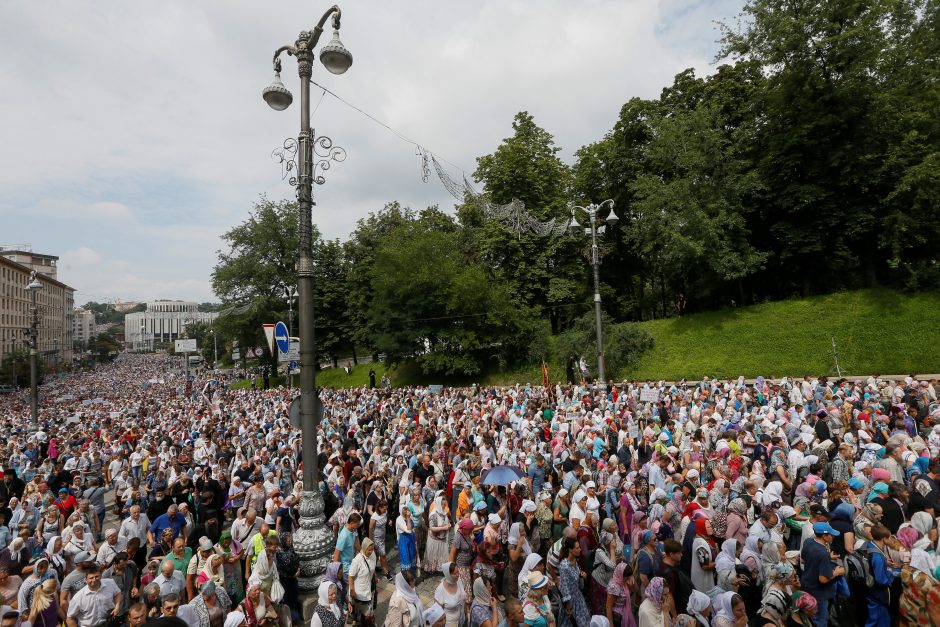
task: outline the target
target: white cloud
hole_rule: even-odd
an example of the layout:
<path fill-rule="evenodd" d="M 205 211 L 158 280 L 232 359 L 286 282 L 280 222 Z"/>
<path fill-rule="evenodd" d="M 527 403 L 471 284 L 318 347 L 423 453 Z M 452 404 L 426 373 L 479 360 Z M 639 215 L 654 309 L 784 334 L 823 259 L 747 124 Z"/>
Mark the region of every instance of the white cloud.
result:
<path fill-rule="evenodd" d="M 270 157 L 271 150 L 297 131 L 298 103 L 281 115 L 269 110 L 259 95 L 271 78 L 270 54 L 281 44 L 291 43 L 301 29 L 310 29 L 326 5 L 294 0 L 272 4 L 239 0 L 168 0 L 154 4 L 91 0 L 60 0 L 38 3 L 1 3 L 0 18 L 7 53 L 0 57 L 0 114 L 6 122 L 0 152 L 0 228 L 4 241 L 32 241 L 36 250 L 61 255 L 62 268 L 91 268 L 87 259 L 69 260 L 63 251 L 98 251 L 98 271 L 75 274 L 78 288 L 128 299 L 159 296 L 210 299 L 209 277 L 222 231 L 243 220 L 260 192 L 276 198 L 293 196 Z M 568 162 L 578 147 L 598 139 L 613 126 L 622 103 L 633 96 L 654 97 L 681 70 L 692 65 L 700 75 L 710 70 L 717 35 L 711 20 L 731 17 L 744 0 L 600 0 L 483 0 L 474 2 L 343 0 L 342 39 L 356 59 L 347 75 L 333 77 L 317 66 L 313 78 L 460 167 L 473 171 L 476 157 L 490 152 L 510 133 L 513 114 L 526 109 L 555 136 Z M 347 149 L 349 158 L 329 171 L 327 185 L 315 189 L 317 226 L 329 237 L 346 237 L 358 219 L 393 199 L 417 207 L 437 203 L 450 209 L 451 199 L 434 179 L 424 185 L 413 148 L 328 95 L 315 113 L 314 127 Z M 284 59 L 284 82 L 298 96 L 295 60 Z"/>

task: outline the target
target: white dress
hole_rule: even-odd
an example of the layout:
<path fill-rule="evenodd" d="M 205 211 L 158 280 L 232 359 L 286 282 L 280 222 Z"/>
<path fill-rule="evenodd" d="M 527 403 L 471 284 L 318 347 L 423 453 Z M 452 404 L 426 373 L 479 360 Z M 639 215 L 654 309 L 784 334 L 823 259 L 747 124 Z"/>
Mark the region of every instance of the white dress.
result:
<path fill-rule="evenodd" d="M 453 594 L 446 590 L 443 580 L 435 590 L 434 599 L 445 610 L 445 627 L 458 627 L 464 623 L 466 619 L 465 606 L 467 595 L 462 585 L 457 584 L 457 592 Z"/>

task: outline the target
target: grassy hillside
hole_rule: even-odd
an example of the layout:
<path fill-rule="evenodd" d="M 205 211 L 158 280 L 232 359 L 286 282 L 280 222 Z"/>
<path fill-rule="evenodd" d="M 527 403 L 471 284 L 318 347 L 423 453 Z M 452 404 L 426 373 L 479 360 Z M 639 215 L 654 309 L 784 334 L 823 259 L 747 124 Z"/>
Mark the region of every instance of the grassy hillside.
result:
<path fill-rule="evenodd" d="M 784 301 L 646 323 L 644 327 L 655 337 L 655 349 L 643 356 L 639 367 L 630 378 L 692 378 L 707 374 L 720 377 L 736 376 L 826 374 L 833 366 L 831 338 L 835 338 L 841 372 L 853 374 L 876 372 L 891 374 L 940 372 L 940 295 L 934 293 L 902 294 L 885 289 L 839 293 L 826 296 Z"/>
<path fill-rule="evenodd" d="M 839 293 L 825 296 L 791 300 L 641 323 L 655 338 L 654 348 L 642 357 L 637 371 L 615 373 L 617 379 L 696 379 L 705 374 L 714 377 L 823 375 L 834 367 L 831 338 L 835 337 L 841 371 L 848 374 L 886 373 L 884 374 L 940 373 L 940 293 L 902 294 L 885 289 Z M 424 375 L 414 363 L 405 363 L 389 374 L 395 386 L 438 384 L 446 385 L 540 383 L 541 375 L 538 366 L 507 372 L 483 373 L 474 377 L 445 377 Z M 318 384 L 327 387 L 367 386 L 369 365 L 359 365 L 347 376 L 342 369 L 328 369 L 318 373 Z M 564 377 L 561 365 L 552 364 L 550 370 L 553 382 Z M 384 372 L 384 364 L 375 364 L 378 380 Z"/>

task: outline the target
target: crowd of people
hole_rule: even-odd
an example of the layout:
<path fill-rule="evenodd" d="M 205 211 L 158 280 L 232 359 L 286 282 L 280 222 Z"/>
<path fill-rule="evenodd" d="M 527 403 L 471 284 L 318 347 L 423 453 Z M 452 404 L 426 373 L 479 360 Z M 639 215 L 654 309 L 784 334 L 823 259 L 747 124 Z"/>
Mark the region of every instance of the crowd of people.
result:
<path fill-rule="evenodd" d="M 644 627 L 940 624 L 940 561 L 937 557 L 940 465 L 940 414 L 937 381 L 873 376 L 859 380 L 801 379 L 626 383 L 599 388 L 593 385 L 323 390 L 318 467 L 328 523 L 336 547 L 318 590 L 310 627 L 383 623 L 390 627 Z M 288 389 L 231 389 L 220 372 L 187 386 L 166 357 L 122 355 L 113 364 L 43 385 L 38 432 L 30 429 L 27 399 L 13 395 L 0 400 L 7 438 L 0 448 L 4 476 L 0 486 L 0 627 L 65 624 L 74 627 L 162 624 L 166 627 L 290 627 L 303 621 L 298 581 L 300 559 L 293 547 L 303 459 L 299 430 L 288 422 Z M 433 600 L 419 593 L 418 583 L 433 577 Z M 380 586 L 393 590 L 387 603 L 377 604 Z"/>

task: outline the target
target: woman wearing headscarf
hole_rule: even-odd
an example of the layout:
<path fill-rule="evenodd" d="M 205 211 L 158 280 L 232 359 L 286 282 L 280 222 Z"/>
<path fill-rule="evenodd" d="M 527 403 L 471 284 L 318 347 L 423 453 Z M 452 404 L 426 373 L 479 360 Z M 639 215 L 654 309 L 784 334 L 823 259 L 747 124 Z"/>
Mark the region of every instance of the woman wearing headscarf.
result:
<path fill-rule="evenodd" d="M 636 620 L 633 613 L 632 591 L 635 585 L 629 566 L 626 562 L 622 562 L 617 565 L 611 577 L 606 590 L 607 595 L 605 605 L 606 615 L 612 627 L 636 627 Z"/>
<path fill-rule="evenodd" d="M 634 513 L 633 518 L 633 525 L 630 538 L 630 542 L 632 549 L 632 553 L 636 553 L 642 545 L 641 538 L 642 533 L 649 529 L 649 520 L 646 513 L 641 510 Z"/>
<path fill-rule="evenodd" d="M 517 578 L 518 586 L 518 595 L 520 602 L 524 603 L 528 594 L 529 586 L 528 580 L 530 573 L 534 570 L 540 572 L 544 572 L 544 565 L 543 558 L 537 553 L 531 553 L 526 558 Z"/>
<path fill-rule="evenodd" d="M 445 562 L 441 567 L 443 574 L 443 579 L 436 589 L 434 595 L 435 600 L 445 611 L 445 627 L 462 627 L 466 622 L 468 599 L 467 595 L 457 578 L 457 572 L 456 565 L 452 562 Z"/>
<path fill-rule="evenodd" d="M 223 586 L 232 601 L 233 605 L 239 605 L 244 597 L 244 580 L 241 561 L 242 555 L 242 547 L 233 539 L 230 531 L 226 530 L 221 533 L 219 541 L 214 547 L 215 554 L 222 556 L 222 570 L 224 578 Z"/>
<path fill-rule="evenodd" d="M 275 558 L 279 579 L 284 590 L 284 595 L 282 600 L 290 610 L 293 620 L 298 620 L 303 616 L 299 596 L 299 583 L 298 579 L 300 568 L 300 558 L 293 546 L 293 533 L 284 531 L 279 534 L 279 543 Z"/>
<path fill-rule="evenodd" d="M 483 578 L 477 578 L 473 584 L 473 600 L 470 607 L 470 627 L 497 627 L 499 620 L 498 605 L 496 600 L 492 595 L 489 585 Z"/>
<path fill-rule="evenodd" d="M 640 606 L 638 614 L 638 627 L 670 627 L 668 612 L 663 608 L 670 594 L 662 577 L 655 577 L 649 582 L 645 592 L 645 598 Z"/>
<path fill-rule="evenodd" d="M 518 582 L 519 574 L 528 555 L 532 553 L 532 549 L 528 540 L 525 526 L 519 522 L 511 524 L 508 537 L 508 545 L 507 582 L 507 590 L 509 595 L 513 597 L 519 597 Z"/>
<path fill-rule="evenodd" d="M 736 571 L 736 563 L 738 544 L 736 539 L 727 539 L 722 543 L 720 551 L 715 561 L 715 572 L 717 575 L 718 586 L 723 590 L 728 591 L 737 591 L 738 585 L 738 579 Z"/>
<path fill-rule="evenodd" d="M 337 587 L 338 603 L 345 614 L 347 604 L 347 591 L 346 587 L 347 581 L 341 562 L 331 562 L 326 567 L 323 580 L 333 582 Z"/>
<path fill-rule="evenodd" d="M 636 486 L 631 482 L 625 481 L 619 503 L 620 507 L 618 512 L 620 533 L 621 540 L 625 543 L 631 542 L 634 522 L 634 516 L 636 512 L 640 510 L 640 504 L 636 496 Z"/>
<path fill-rule="evenodd" d="M 728 501 L 728 495 L 730 488 L 727 481 L 723 479 L 717 479 L 714 483 L 709 495 L 708 500 L 711 510 L 716 513 L 725 511 Z"/>
<path fill-rule="evenodd" d="M 457 577 L 464 589 L 465 593 L 469 599 L 472 595 L 472 565 L 476 548 L 476 544 L 473 537 L 473 523 L 468 519 L 464 518 L 457 523 L 457 533 L 455 533 L 453 544 L 450 550 L 450 560 L 457 566 Z"/>
<path fill-rule="evenodd" d="M 872 541 L 871 529 L 876 525 L 880 523 L 883 515 L 882 507 L 876 503 L 868 502 L 856 516 L 853 525 L 854 531 L 857 538 L 866 541 Z"/>
<path fill-rule="evenodd" d="M 590 617 L 590 612 L 581 590 L 581 576 L 582 572 L 579 563 L 581 547 L 576 538 L 566 537 L 562 541 L 562 545 L 559 554 L 559 565 L 558 569 L 559 591 L 562 603 L 558 623 L 559 627 L 579 627 L 589 623 Z"/>
<path fill-rule="evenodd" d="M 544 557 L 547 553 L 548 549 L 552 542 L 552 529 L 553 513 L 551 508 L 552 500 L 552 495 L 550 491 L 544 490 L 538 495 L 536 502 L 535 521 L 541 546 L 537 550 Z"/>
<path fill-rule="evenodd" d="M 691 557 L 691 577 L 694 588 L 707 594 L 717 586 L 715 557 L 717 557 L 717 546 L 712 536 L 711 522 L 706 518 L 700 518 L 695 521 L 695 535 L 692 546 Z"/>
<path fill-rule="evenodd" d="M 726 538 L 733 538 L 737 540 L 739 545 L 743 545 L 748 535 L 750 526 L 747 520 L 747 506 L 745 501 L 740 498 L 735 498 L 729 502 L 726 510 L 727 518 L 727 527 L 725 535 Z"/>
<path fill-rule="evenodd" d="M 706 594 L 697 590 L 693 590 L 688 600 L 686 609 L 689 615 L 695 619 L 697 627 L 710 627 L 709 618 L 711 614 L 711 598 Z"/>
<path fill-rule="evenodd" d="M 375 555 L 374 544 L 369 538 L 365 538 L 362 543 L 359 552 L 352 560 L 348 575 L 349 583 L 348 604 L 351 609 L 351 613 L 357 624 L 366 624 L 372 621 L 374 608 L 372 603 L 375 589 L 375 572 L 377 559 Z"/>
<path fill-rule="evenodd" d="M 283 593 L 281 586 L 274 586 L 274 583 L 279 581 L 278 569 L 277 571 L 275 560 L 278 543 L 277 537 L 270 536 L 265 541 L 265 548 L 259 552 L 255 559 L 252 567 L 251 578 L 257 579 L 260 583 L 265 593 L 269 595 L 275 603 L 280 603 Z"/>
<path fill-rule="evenodd" d="M 48 558 L 50 564 L 50 568 L 54 570 L 59 580 L 63 578 L 66 568 L 67 557 L 63 552 L 63 544 L 60 536 L 55 536 L 48 541 L 44 555 Z"/>
<path fill-rule="evenodd" d="M 451 526 L 448 509 L 446 503 L 446 497 L 443 491 L 438 491 L 433 500 L 428 518 L 428 529 L 425 554 L 423 564 L 424 573 L 441 572 L 442 564 L 447 561 L 449 552 L 447 540 L 448 533 Z"/>
<path fill-rule="evenodd" d="M 310 627 L 341 627 L 345 624 L 342 618 L 342 613 L 337 601 L 338 597 L 338 592 L 335 584 L 328 581 L 323 581 L 318 588 L 318 601 L 310 622 Z"/>
<path fill-rule="evenodd" d="M 810 627 L 814 624 L 813 621 L 818 609 L 818 605 L 816 599 L 808 593 L 799 590 L 792 593 L 790 605 L 791 610 L 786 624 L 797 626 Z"/>
<path fill-rule="evenodd" d="M 604 520 L 598 546 L 594 554 L 594 566 L 590 581 L 590 606 L 593 614 L 602 614 L 606 605 L 606 589 L 616 566 L 623 556 L 618 547 L 618 539 L 616 535 L 616 524 L 609 518 Z"/>
<path fill-rule="evenodd" d="M 912 549 L 910 564 L 902 569 L 901 576 L 903 591 L 900 600 L 900 625 L 940 625 L 940 585 L 935 576 L 938 569 L 933 568 L 930 556 L 926 551 L 919 549 Z"/>
<path fill-rule="evenodd" d="M 732 591 L 728 591 L 717 596 L 714 600 L 714 615 L 712 619 L 712 627 L 746 627 L 748 622 L 745 606 L 742 598 L 736 593 Z"/>
<path fill-rule="evenodd" d="M 921 534 L 920 539 L 914 543 L 912 549 L 921 549 L 928 551 L 935 547 L 937 543 L 937 531 L 934 517 L 926 511 L 920 511 L 913 514 L 911 518 L 910 525 Z"/>
<path fill-rule="evenodd" d="M 224 587 L 225 580 L 222 565 L 223 559 L 221 555 L 216 554 L 212 554 L 209 558 L 204 561 L 197 575 L 197 584 L 200 586 L 208 581 L 214 581 L 217 586 Z"/>
<path fill-rule="evenodd" d="M 411 518 L 411 510 L 407 507 L 403 507 L 401 512 L 396 521 L 400 567 L 402 571 L 417 569 L 417 549 L 413 526 L 413 522 Z"/>
<path fill-rule="evenodd" d="M 779 627 L 783 627 L 787 622 L 787 617 L 793 586 L 798 584 L 795 570 L 789 562 L 778 562 L 769 568 L 765 579 L 766 585 L 762 599 L 759 614 L 763 619 L 770 621 Z"/>

